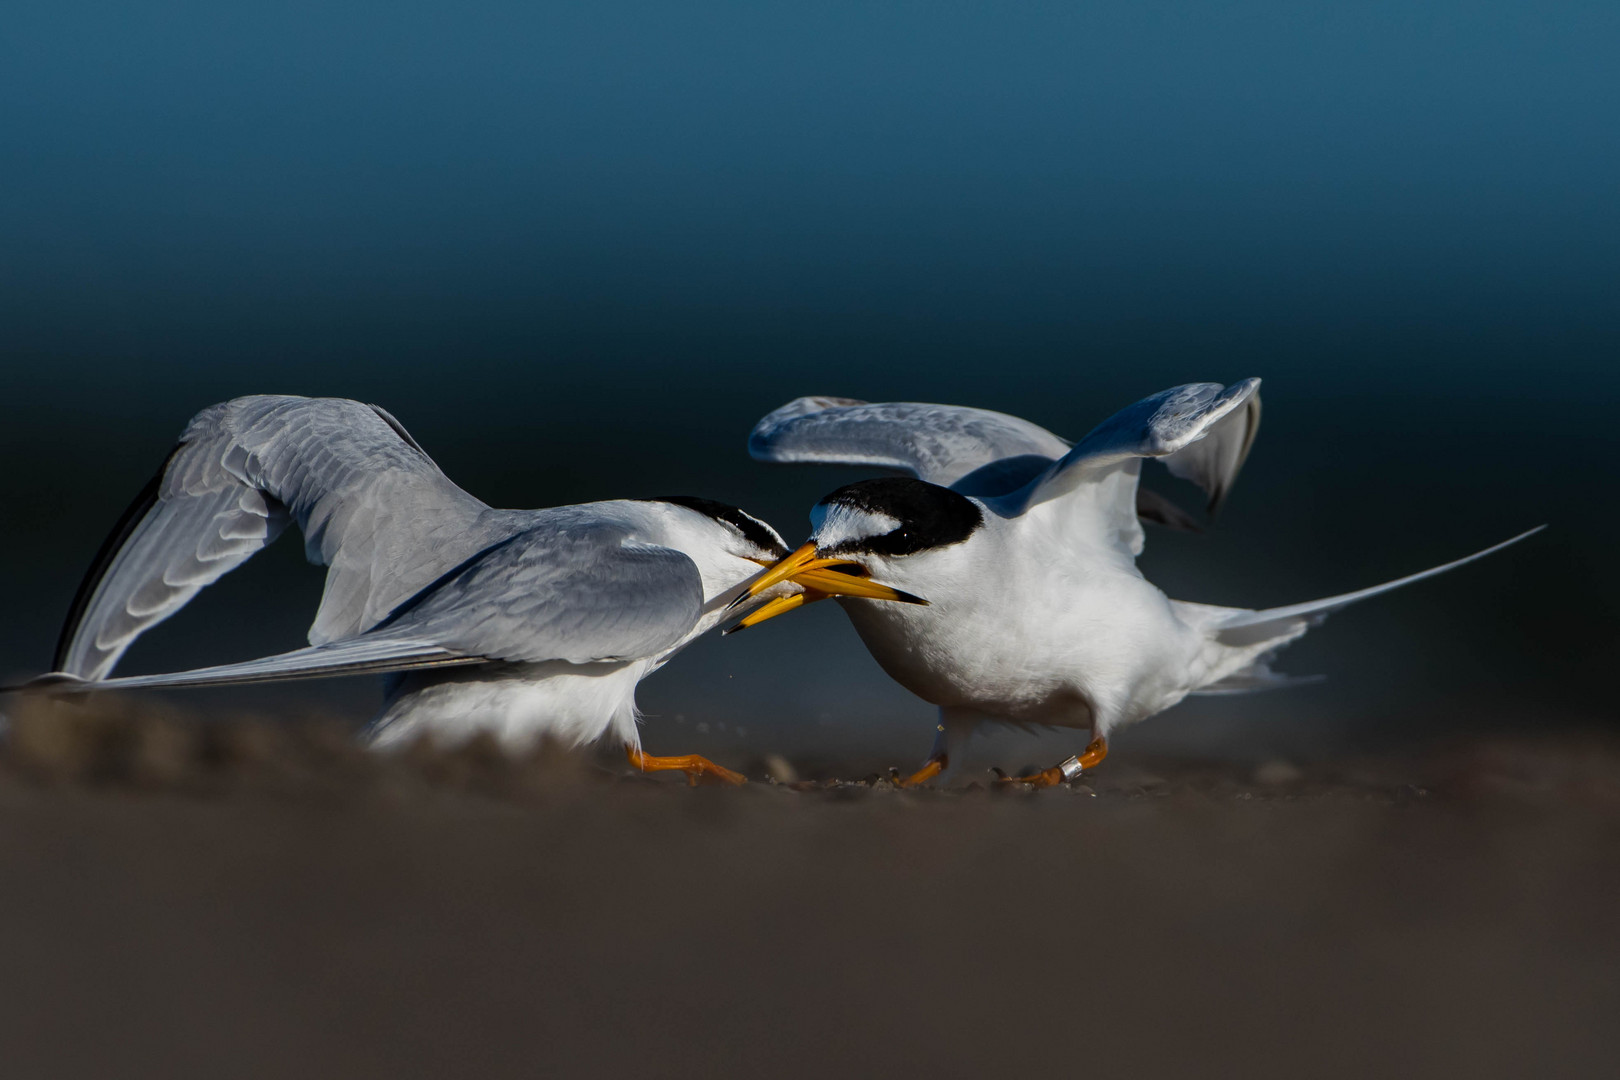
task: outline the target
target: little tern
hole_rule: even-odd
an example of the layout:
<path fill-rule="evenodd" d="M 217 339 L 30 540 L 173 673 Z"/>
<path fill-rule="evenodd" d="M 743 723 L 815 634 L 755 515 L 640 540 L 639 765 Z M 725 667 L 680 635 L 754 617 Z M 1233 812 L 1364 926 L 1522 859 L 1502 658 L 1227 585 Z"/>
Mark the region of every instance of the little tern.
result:
<path fill-rule="evenodd" d="M 889 675 L 940 710 L 935 745 L 926 765 L 902 783 L 921 784 L 945 770 L 974 731 L 984 724 L 1073 728 L 1091 733 L 1084 752 L 1024 780 L 1041 787 L 1071 779 L 1103 760 L 1112 731 L 1170 708 L 1190 694 L 1249 692 L 1294 681 L 1270 670 L 1273 655 L 1338 608 L 1471 562 L 1540 530 L 1433 569 L 1342 596 L 1261 611 L 1174 601 L 1145 579 L 1134 564 L 1143 547 L 1138 481 L 1142 459 L 1158 458 L 1176 475 L 1198 482 L 1218 507 L 1250 449 L 1258 421 L 1258 378 L 1231 385 L 1190 383 L 1147 397 L 1105 421 L 1073 446 L 1027 421 L 983 410 L 910 403 L 873 404 L 838 398 L 802 398 L 764 417 L 750 437 L 750 452 L 763 461 L 868 464 L 914 474 L 853 483 L 823 498 L 811 512 L 812 538 L 751 583 L 746 595 L 757 598 L 785 581 L 802 583 L 805 591 L 774 597 L 731 629 L 742 629 L 826 596 L 804 571 L 823 581 L 839 573 L 854 574 L 924 602 L 904 605 L 838 597 L 869 651 Z"/>
<path fill-rule="evenodd" d="M 642 752 L 634 696 L 639 681 L 720 620 L 746 580 L 786 554 L 786 545 L 768 524 L 732 506 L 692 497 L 608 501 L 538 510 L 494 510 L 451 482 L 396 419 L 379 407 L 346 400 L 254 395 L 209 407 L 193 417 L 176 447 L 109 536 L 79 590 L 61 636 L 51 675 L 35 681 L 57 691 L 234 684 L 368 673 L 389 675 L 384 705 L 367 730 L 372 743 L 385 748 L 424 733 L 460 738 L 484 730 L 513 745 L 545 736 L 576 746 L 610 735 L 621 741 L 632 764 L 645 771 L 676 769 L 739 784 L 744 778 L 697 755 L 655 757 Z M 303 533 L 308 560 L 330 568 L 306 648 L 262 659 L 161 675 L 108 677 L 137 636 L 178 612 L 193 596 L 269 544 L 293 521 Z M 824 582 L 811 573 L 810 582 L 880 599 L 893 592 L 846 575 Z"/>

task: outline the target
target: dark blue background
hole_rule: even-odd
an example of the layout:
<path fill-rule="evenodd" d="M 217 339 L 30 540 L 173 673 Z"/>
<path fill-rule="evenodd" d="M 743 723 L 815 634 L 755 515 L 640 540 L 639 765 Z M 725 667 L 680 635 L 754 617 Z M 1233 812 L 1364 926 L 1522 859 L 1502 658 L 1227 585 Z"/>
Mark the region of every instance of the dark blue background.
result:
<path fill-rule="evenodd" d="M 522 506 L 683 490 L 741 502 L 798 540 L 810 502 L 850 473 L 767 469 L 746 460 L 742 442 L 757 415 L 800 393 L 949 401 L 1007 409 L 1075 437 L 1121 404 L 1180 381 L 1264 376 L 1267 417 L 1254 457 L 1217 531 L 1198 538 L 1152 534 L 1144 569 L 1177 597 L 1250 606 L 1289 602 L 1357 587 L 1459 555 L 1545 520 L 1554 528 L 1511 554 L 1339 616 L 1287 655 L 1283 667 L 1331 675 L 1321 687 L 1186 706 L 1142 728 L 1137 740 L 1219 750 L 1295 752 L 1479 725 L 1605 720 L 1616 641 L 1614 410 L 1620 340 L 1620 10 L 1611 3 L 837 4 L 101 4 L 13 1 L 0 12 L 0 506 L 1 669 L 41 670 L 72 591 L 102 535 L 196 408 L 236 394 L 268 391 L 350 395 L 390 407 L 463 486 L 492 502 Z M 643 689 L 646 708 L 686 723 L 651 727 L 648 744 L 924 751 L 930 712 L 879 674 L 829 604 L 739 638 L 705 641 Z M 298 644 L 320 581 L 284 543 L 141 644 L 128 668 L 190 666 Z M 253 706 L 369 709 L 372 686 L 327 684 L 254 698 Z"/>

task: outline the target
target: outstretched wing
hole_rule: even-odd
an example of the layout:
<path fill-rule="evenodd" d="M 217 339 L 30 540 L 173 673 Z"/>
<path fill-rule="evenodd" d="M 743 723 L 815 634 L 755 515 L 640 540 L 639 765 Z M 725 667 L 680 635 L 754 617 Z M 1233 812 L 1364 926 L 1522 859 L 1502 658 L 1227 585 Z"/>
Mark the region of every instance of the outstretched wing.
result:
<path fill-rule="evenodd" d="M 56 672 L 17 686 L 0 688 L 0 692 L 37 691 L 53 694 L 66 694 L 114 689 L 174 689 L 209 686 L 238 685 L 383 673 L 429 668 L 486 663 L 482 657 L 462 655 L 431 643 L 373 638 L 370 634 L 356 638 L 300 649 L 255 660 L 170 673 L 88 680 Z"/>
<path fill-rule="evenodd" d="M 755 459 L 768 462 L 864 465 L 906 472 L 928 482 L 949 487 L 976 470 L 1004 459 L 1037 456 L 1049 461 L 1068 452 L 1068 443 L 1036 424 L 1005 414 L 976 408 L 905 402 L 871 404 L 853 399 L 804 396 L 772 412 L 758 423 L 749 437 L 749 452 Z"/>
<path fill-rule="evenodd" d="M 445 574 L 369 632 L 354 637 L 255 660 L 173 673 L 94 680 L 49 676 L 30 685 L 54 693 L 107 689 L 176 688 L 284 681 L 496 662 L 568 661 L 574 663 L 632 660 L 658 656 L 680 645 L 697 625 L 703 608 L 702 580 L 696 564 L 680 551 L 631 541 L 625 525 L 593 520 L 585 508 L 569 507 L 532 514 L 532 527 L 475 555 Z"/>
<path fill-rule="evenodd" d="M 1196 481 L 1210 493 L 1212 509 L 1219 504 L 1251 445 L 1260 410 L 1254 402 L 1261 380 L 1250 378 L 1227 388 L 1213 383 L 1185 384 L 1145 398 L 1110 417 L 1019 491 L 1005 498 L 1003 512 L 1023 513 L 1060 499 L 1068 528 L 1091 527 L 1096 542 L 1118 546 L 1134 556 L 1142 550 L 1142 534 L 1136 511 L 1140 461 L 1145 458 L 1163 458 L 1176 474 Z"/>
<path fill-rule="evenodd" d="M 309 636 L 316 645 L 361 632 L 468 555 L 511 533 L 511 521 L 452 484 L 394 418 L 380 408 L 342 399 L 255 395 L 212 406 L 194 417 L 160 471 L 120 520 L 81 585 L 60 639 L 54 663 L 58 671 L 88 679 L 103 679 L 140 633 L 174 614 L 197 593 L 274 540 L 290 520 L 299 523 L 310 561 L 330 566 L 323 598 Z"/>

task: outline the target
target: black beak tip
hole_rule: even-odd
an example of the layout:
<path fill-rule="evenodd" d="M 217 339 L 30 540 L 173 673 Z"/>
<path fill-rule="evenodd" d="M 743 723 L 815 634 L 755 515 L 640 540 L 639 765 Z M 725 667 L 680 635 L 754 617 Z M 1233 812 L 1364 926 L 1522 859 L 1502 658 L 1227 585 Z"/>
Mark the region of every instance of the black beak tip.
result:
<path fill-rule="evenodd" d="M 910 593 L 899 590 L 895 590 L 897 598 L 900 602 L 925 606 L 929 606 L 929 601 Z"/>

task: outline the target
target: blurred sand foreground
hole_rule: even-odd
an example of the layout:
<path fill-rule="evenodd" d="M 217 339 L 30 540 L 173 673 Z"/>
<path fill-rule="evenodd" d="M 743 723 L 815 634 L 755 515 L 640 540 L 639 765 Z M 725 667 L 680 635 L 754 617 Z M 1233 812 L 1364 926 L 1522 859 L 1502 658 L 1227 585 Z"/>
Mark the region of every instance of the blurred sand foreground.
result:
<path fill-rule="evenodd" d="M 1018 1075 L 1611 1076 L 1620 1041 L 1620 745 L 1581 734 L 1451 745 L 1403 758 L 1305 767 L 1111 759 L 1082 786 L 1021 796 L 979 789 L 908 794 L 880 782 L 787 786 L 764 779 L 733 791 L 621 775 L 619 767 L 545 752 L 514 760 L 483 744 L 379 758 L 324 726 L 179 722 L 156 712 L 113 714 L 23 708 L 0 757 L 0 1076 L 31 1077 L 258 1077 Z"/>

